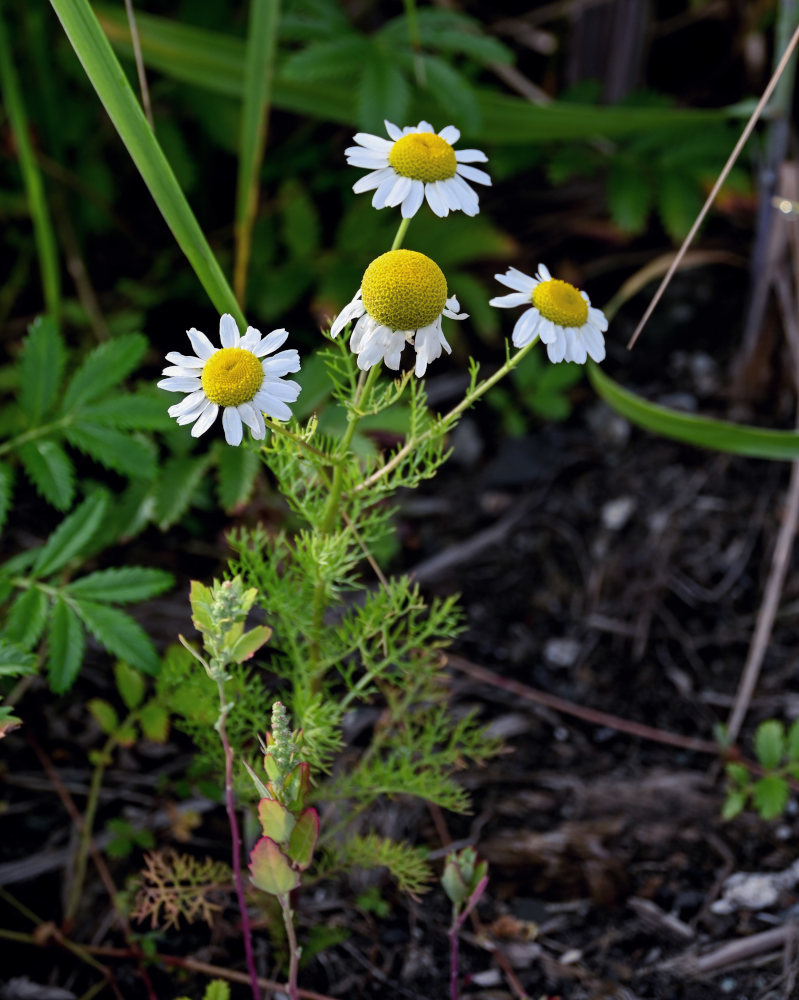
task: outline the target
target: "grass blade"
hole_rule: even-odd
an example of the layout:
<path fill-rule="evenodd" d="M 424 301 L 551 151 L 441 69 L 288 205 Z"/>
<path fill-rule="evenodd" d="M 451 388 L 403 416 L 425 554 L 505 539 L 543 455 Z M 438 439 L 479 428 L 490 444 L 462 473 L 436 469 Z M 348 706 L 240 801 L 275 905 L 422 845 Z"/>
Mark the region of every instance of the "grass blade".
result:
<path fill-rule="evenodd" d="M 57 247 L 46 200 L 41 176 L 30 141 L 26 113 L 19 80 L 12 59 L 12 55 L 2 7 L 0 3 L 0 86 L 7 111 L 21 170 L 34 230 L 34 235 L 41 274 L 45 305 L 49 315 L 58 323 L 61 305 L 60 271 Z"/>
<path fill-rule="evenodd" d="M 258 178 L 265 148 L 275 59 L 280 8 L 280 0 L 251 0 L 250 14 L 245 62 L 243 100 L 239 146 L 236 213 L 235 217 L 236 251 L 234 270 L 234 287 L 237 299 L 244 307 L 253 226 L 257 209 L 258 195 Z"/>
<path fill-rule="evenodd" d="M 233 314 L 242 330 L 246 322 L 230 287 L 196 220 L 163 152 L 147 122 L 140 105 L 87 0 L 50 0 L 52 5 L 83 67 L 164 218 L 218 312 Z"/>

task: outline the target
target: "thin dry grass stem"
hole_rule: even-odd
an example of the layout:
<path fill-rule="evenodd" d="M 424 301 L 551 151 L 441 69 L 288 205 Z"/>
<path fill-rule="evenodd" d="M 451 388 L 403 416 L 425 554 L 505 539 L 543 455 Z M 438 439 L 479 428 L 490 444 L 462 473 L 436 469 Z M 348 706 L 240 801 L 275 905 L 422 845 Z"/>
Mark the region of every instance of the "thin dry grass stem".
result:
<path fill-rule="evenodd" d="M 793 542 L 799 523 L 799 461 L 792 462 L 790 481 L 782 521 L 774 549 L 769 574 L 746 659 L 727 725 L 727 736 L 731 743 L 736 741 L 747 712 L 758 681 L 776 617 L 793 548 Z M 785 266 L 776 270 L 774 276 L 774 286 L 790 353 L 797 396 L 796 425 L 799 429 L 799 324 L 797 320 L 797 297 L 799 293 L 799 235 L 793 222 L 784 219 L 778 222 L 784 229 L 790 246 L 793 269 L 793 284 Z M 794 164 L 793 169 L 784 171 L 783 184 L 788 196 L 794 200 L 799 192 L 799 175 Z"/>
<path fill-rule="evenodd" d="M 772 76 L 710 192 L 706 200 L 661 282 L 627 345 L 628 349 L 632 349 L 674 275 L 721 188 L 749 138 L 788 63 L 799 40 L 799 26 L 797 26 Z"/>
<path fill-rule="evenodd" d="M 142 100 L 143 110 L 151 129 L 154 131 L 154 122 L 147 81 L 133 6 L 132 0 L 125 0 L 125 4 L 135 61 Z"/>

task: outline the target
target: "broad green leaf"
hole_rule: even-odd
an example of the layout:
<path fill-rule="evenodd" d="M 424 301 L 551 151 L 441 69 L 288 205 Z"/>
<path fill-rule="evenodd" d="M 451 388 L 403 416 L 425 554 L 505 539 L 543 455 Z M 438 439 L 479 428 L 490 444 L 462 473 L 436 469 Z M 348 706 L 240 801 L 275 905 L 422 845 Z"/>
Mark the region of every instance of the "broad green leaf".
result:
<path fill-rule="evenodd" d="M 156 452 L 151 442 L 136 438 L 125 432 L 86 421 L 80 420 L 66 429 L 65 436 L 69 443 L 101 464 L 128 477 L 149 479 L 154 477 L 156 472 Z"/>
<path fill-rule="evenodd" d="M 784 778 L 775 775 L 762 778 L 755 783 L 753 790 L 753 801 L 756 809 L 763 819 L 773 819 L 782 814 L 788 801 L 789 787 Z"/>
<path fill-rule="evenodd" d="M 108 735 L 116 731 L 119 725 L 119 719 L 116 711 L 112 705 L 106 700 L 98 698 L 93 698 L 87 704 L 88 710 L 95 719 L 103 732 Z"/>
<path fill-rule="evenodd" d="M 726 772 L 733 782 L 742 787 L 746 787 L 750 783 L 751 777 L 749 772 L 746 766 L 742 764 L 734 762 L 729 762 L 725 768 Z"/>
<path fill-rule="evenodd" d="M 302 49 L 289 55 L 282 63 L 280 71 L 280 79 L 285 82 L 331 80 L 330 79 L 352 78 L 353 67 L 358 65 L 361 59 L 365 58 L 370 48 L 368 40 L 363 36 L 355 32 L 337 37 L 333 37 L 314 42 Z"/>
<path fill-rule="evenodd" d="M 224 980 L 216 979 L 207 984 L 203 998 L 203 1000 L 230 1000 L 230 989 L 228 984 Z"/>
<path fill-rule="evenodd" d="M 164 218 L 218 312 L 232 314 L 242 330 L 247 325 L 242 312 L 207 241 L 184 196 L 132 89 L 97 20 L 88 0 L 50 0 L 52 5 L 83 67 Z M 212 34 L 214 48 L 222 49 L 221 40 Z"/>
<path fill-rule="evenodd" d="M 359 125 L 371 131 L 382 131 L 384 118 L 395 122 L 405 120 L 410 98 L 409 86 L 404 76 L 386 56 L 384 52 L 373 45 L 370 51 L 364 53 L 361 73 L 357 88 L 357 119 Z"/>
<path fill-rule="evenodd" d="M 430 55 L 423 57 L 424 70 L 429 90 L 429 97 L 434 98 L 440 109 L 452 120 L 457 121 L 462 130 L 473 133 L 479 131 L 481 120 L 481 111 L 474 91 L 466 77 L 443 59 Z"/>
<path fill-rule="evenodd" d="M 746 802 L 746 793 L 737 791 L 728 794 L 725 800 L 722 810 L 722 819 L 729 820 L 735 817 L 744 809 Z"/>
<path fill-rule="evenodd" d="M 791 726 L 788 733 L 787 746 L 788 757 L 792 762 L 799 761 L 799 718 Z"/>
<path fill-rule="evenodd" d="M 32 586 L 17 596 L 9 610 L 4 633 L 6 638 L 17 644 L 25 650 L 31 649 L 37 642 L 41 636 L 45 626 L 49 609 L 49 597 L 36 586 Z"/>
<path fill-rule="evenodd" d="M 0 462 L 0 530 L 2 530 L 8 515 L 11 506 L 14 476 L 13 468 L 6 463 Z"/>
<path fill-rule="evenodd" d="M 159 569 L 139 567 L 120 567 L 97 571 L 70 583 L 66 589 L 73 597 L 104 603 L 125 603 L 145 600 L 169 589 L 174 584 L 174 579 L 170 573 Z"/>
<path fill-rule="evenodd" d="M 250 872 L 251 880 L 256 887 L 272 895 L 284 897 L 300 885 L 300 875 L 292 869 L 289 860 L 272 838 L 262 837 L 256 844 L 250 855 Z"/>
<path fill-rule="evenodd" d="M 23 443 L 18 447 L 17 452 L 25 470 L 40 495 L 59 510 L 68 510 L 73 501 L 75 472 L 72 462 L 62 447 L 52 440 L 39 439 Z"/>
<path fill-rule="evenodd" d="M 122 394 L 114 396 L 81 408 L 81 416 L 88 422 L 120 429 L 143 430 L 168 430 L 175 426 L 160 398 L 143 395 Z"/>
<path fill-rule="evenodd" d="M 267 626 L 258 626 L 240 635 L 228 653 L 234 662 L 241 663 L 252 657 L 256 651 L 262 647 L 269 639 L 273 630 Z"/>
<path fill-rule="evenodd" d="M 50 575 L 63 567 L 85 547 L 89 544 L 101 525 L 108 505 L 108 496 L 103 492 L 97 492 L 83 501 L 81 505 L 64 519 L 39 552 L 34 565 L 34 570 L 38 576 Z"/>
<path fill-rule="evenodd" d="M 138 740 L 138 730 L 134 722 L 130 722 L 120 727 L 115 734 L 115 739 L 121 746 L 128 747 L 134 746 Z"/>
<path fill-rule="evenodd" d="M 37 426 L 54 405 L 62 376 L 65 357 L 65 351 L 63 339 L 54 320 L 49 317 L 39 317 L 31 325 L 22 350 L 19 374 L 19 404 L 30 425 Z"/>
<path fill-rule="evenodd" d="M 780 763 L 785 752 L 786 744 L 785 730 L 783 724 L 778 720 L 772 719 L 765 721 L 759 725 L 755 733 L 754 744 L 755 753 L 758 761 L 763 767 L 770 770 L 776 768 Z"/>
<path fill-rule="evenodd" d="M 124 704 L 130 710 L 137 708 L 141 703 L 144 694 L 145 682 L 141 673 L 130 666 L 124 660 L 120 660 L 115 663 L 114 672 L 117 689 Z"/>
<path fill-rule="evenodd" d="M 700 447 L 753 457 L 791 461 L 799 458 L 799 433 L 787 431 L 774 431 L 683 413 L 645 400 L 619 385 L 602 372 L 598 366 L 590 362 L 587 366 L 589 378 L 598 394 L 618 412 L 635 424 L 660 435 Z"/>
<path fill-rule="evenodd" d="M 147 339 L 142 334 L 126 334 L 101 344 L 90 353 L 73 375 L 68 384 L 61 408 L 63 413 L 71 413 L 79 407 L 94 400 L 99 396 L 118 385 L 137 367 L 148 347 Z"/>
<path fill-rule="evenodd" d="M 77 616 L 65 601 L 59 598 L 55 602 L 48 642 L 47 674 L 51 690 L 57 694 L 62 694 L 70 689 L 78 674 L 83 661 L 85 649 L 85 635 L 83 627 Z"/>
<path fill-rule="evenodd" d="M 166 530 L 179 520 L 188 508 L 196 491 L 205 475 L 210 459 L 210 454 L 198 458 L 190 456 L 175 458 L 165 463 L 159 473 L 155 507 L 155 520 L 161 530 Z"/>
<path fill-rule="evenodd" d="M 702 189 L 698 181 L 688 174 L 666 171 L 658 177 L 656 188 L 656 199 L 659 213 L 665 229 L 676 243 L 686 235 L 702 207 L 704 196 Z"/>
<path fill-rule="evenodd" d="M 317 811 L 312 808 L 307 808 L 298 818 L 296 824 L 290 834 L 288 846 L 288 853 L 290 858 L 299 869 L 303 871 L 310 865 L 319 834 L 319 817 Z"/>
<path fill-rule="evenodd" d="M 275 799 L 264 798 L 259 801 L 258 808 L 258 814 L 264 836 L 269 837 L 278 844 L 285 845 L 287 842 L 296 823 L 295 818 L 288 809 Z"/>
<path fill-rule="evenodd" d="M 138 713 L 138 718 L 144 737 L 152 742 L 165 743 L 168 737 L 170 720 L 168 710 L 154 700 L 144 705 Z"/>
<path fill-rule="evenodd" d="M 637 233 L 644 229 L 652 205 L 654 193 L 651 180 L 641 168 L 615 157 L 611 163 L 607 189 L 611 217 L 617 226 L 626 232 Z"/>
<path fill-rule="evenodd" d="M 4 637 L 0 637 L 0 677 L 9 677 L 29 675 L 36 672 L 36 656 L 22 648 L 16 643 Z"/>
<path fill-rule="evenodd" d="M 128 615 L 118 609 L 97 603 L 82 600 L 73 602 L 75 609 L 88 629 L 107 650 L 148 674 L 154 675 L 158 673 L 159 660 L 152 642 L 138 623 Z"/>
<path fill-rule="evenodd" d="M 217 490 L 221 506 L 229 513 L 245 505 L 252 493 L 257 475 L 261 465 L 260 458 L 257 452 L 244 447 L 232 448 L 220 442 L 218 449 L 215 449 L 217 460 Z"/>

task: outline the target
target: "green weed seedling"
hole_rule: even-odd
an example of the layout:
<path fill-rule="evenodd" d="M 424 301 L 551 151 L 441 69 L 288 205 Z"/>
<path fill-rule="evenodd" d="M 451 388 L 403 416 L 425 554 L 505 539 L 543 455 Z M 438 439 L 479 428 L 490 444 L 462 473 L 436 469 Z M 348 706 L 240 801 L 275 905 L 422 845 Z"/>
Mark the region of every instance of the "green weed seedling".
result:
<path fill-rule="evenodd" d="M 728 762 L 725 768 L 728 779 L 728 789 L 722 812 L 724 819 L 732 819 L 748 806 L 755 809 L 762 819 L 770 820 L 782 815 L 787 804 L 789 793 L 789 779 L 799 779 L 799 720 L 795 721 L 787 732 L 782 722 L 774 718 L 761 723 L 755 732 L 754 743 L 755 758 L 763 770 L 762 776 L 755 776 L 745 764 L 738 762 Z"/>

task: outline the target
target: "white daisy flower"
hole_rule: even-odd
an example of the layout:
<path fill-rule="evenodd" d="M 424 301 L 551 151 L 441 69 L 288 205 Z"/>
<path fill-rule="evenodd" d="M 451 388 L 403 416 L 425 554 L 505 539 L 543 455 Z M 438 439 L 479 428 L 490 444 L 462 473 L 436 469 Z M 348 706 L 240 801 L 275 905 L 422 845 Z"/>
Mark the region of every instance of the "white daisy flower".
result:
<path fill-rule="evenodd" d="M 352 186 L 355 193 L 375 190 L 371 205 L 378 208 L 401 205 L 402 218 L 413 218 L 425 199 L 436 216 L 446 217 L 450 211 L 461 210 L 471 217 L 479 213 L 478 196 L 467 181 L 491 186 L 490 176 L 485 172 L 468 164 L 487 161 L 486 154 L 476 149 L 453 150 L 453 146 L 460 138 L 460 131 L 450 124 L 435 135 L 433 127 L 426 121 L 401 129 L 390 122 L 384 121 L 390 140 L 366 133 L 357 133 L 353 138 L 358 145 L 346 149 L 347 163 L 371 170 Z"/>
<path fill-rule="evenodd" d="M 392 370 L 399 369 L 402 350 L 406 344 L 412 344 L 416 351 L 415 374 L 423 377 L 428 364 L 440 356 L 443 350 L 451 354 L 451 349 L 443 334 L 441 324 L 442 316 L 459 320 L 467 319 L 467 314 L 458 312 L 460 307 L 456 296 L 447 297 L 447 283 L 443 273 L 436 263 L 422 253 L 401 249 L 390 251 L 373 260 L 364 274 L 361 286 L 352 301 L 342 310 L 331 327 L 331 336 L 336 337 L 351 320 L 358 319 L 351 333 L 350 347 L 357 356 L 358 367 L 365 371 L 381 360 Z"/>
<path fill-rule="evenodd" d="M 248 426 L 254 439 L 261 440 L 266 436 L 263 414 L 278 420 L 287 420 L 292 416 L 288 404 L 296 401 L 300 391 L 299 383 L 282 378 L 288 373 L 300 371 L 300 358 L 295 348 L 275 353 L 289 335 L 285 329 L 274 330 L 264 337 L 255 329 L 249 326 L 243 338 L 232 315 L 226 314 L 220 318 L 221 349 L 214 346 L 205 334 L 193 328 L 186 332 L 197 356 L 169 352 L 165 358 L 173 364 L 162 371 L 165 377 L 156 384 L 167 391 L 188 393 L 185 399 L 169 408 L 168 412 L 181 425 L 193 423 L 192 436 L 199 437 L 212 425 L 221 407 L 224 432 L 228 445 L 238 446 L 242 439 L 244 423 Z"/>
<path fill-rule="evenodd" d="M 496 274 L 495 278 L 514 292 L 490 299 L 490 304 L 497 307 L 508 308 L 532 303 L 532 307 L 524 312 L 515 324 L 511 340 L 517 348 L 523 347 L 538 337 L 546 346 L 550 362 L 558 363 L 564 360 L 581 364 L 589 357 L 600 363 L 605 357 L 605 344 L 603 334 L 608 329 L 608 322 L 602 311 L 591 306 L 588 295 L 567 282 L 553 278 L 545 266 L 540 264 L 535 279 L 512 267 L 504 274 Z"/>

